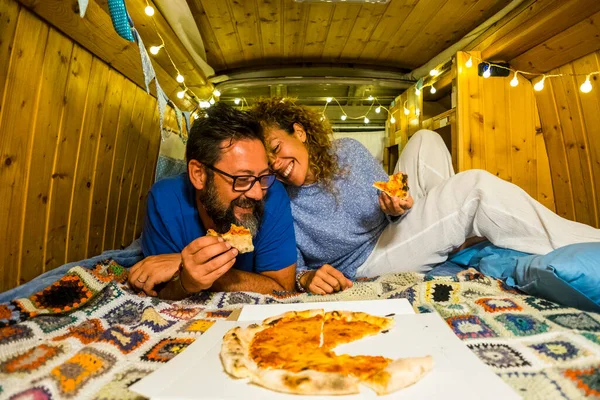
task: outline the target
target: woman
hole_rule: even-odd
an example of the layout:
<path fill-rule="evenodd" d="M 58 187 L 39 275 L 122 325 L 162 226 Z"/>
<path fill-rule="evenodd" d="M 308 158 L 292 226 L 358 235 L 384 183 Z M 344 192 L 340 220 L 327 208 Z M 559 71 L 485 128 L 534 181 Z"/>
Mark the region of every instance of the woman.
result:
<path fill-rule="evenodd" d="M 404 148 L 399 161 L 399 169 L 408 175 L 411 196 L 404 200 L 380 193 L 372 186 L 375 181 L 388 181 L 388 176 L 364 146 L 352 139 L 331 140 L 331 127 L 314 112 L 287 99 L 272 98 L 259 101 L 252 109 L 264 128 L 271 167 L 286 186 L 290 197 L 295 224 L 298 255 L 297 271 L 299 288 L 318 294 L 331 293 L 351 286 L 351 279 L 405 271 L 429 271 L 433 265 L 445 261 L 449 254 L 473 238 L 486 238 L 497 246 L 535 254 L 545 254 L 564 245 L 586 242 L 600 242 L 600 230 L 561 218 L 532 198 L 519 187 L 482 170 L 470 170 L 455 175 L 452 168 L 451 157 L 442 139 L 435 132 L 422 130 L 416 133 Z"/>

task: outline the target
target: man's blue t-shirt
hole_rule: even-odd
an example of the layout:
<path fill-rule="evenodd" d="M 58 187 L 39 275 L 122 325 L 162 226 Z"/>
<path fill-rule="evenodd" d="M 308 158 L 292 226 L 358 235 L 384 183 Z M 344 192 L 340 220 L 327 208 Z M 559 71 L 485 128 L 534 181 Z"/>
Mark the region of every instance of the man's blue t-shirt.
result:
<path fill-rule="evenodd" d="M 201 221 L 195 200 L 195 189 L 189 180 L 186 172 L 175 177 L 164 179 L 154 184 L 149 193 L 145 222 L 142 238 L 142 248 L 144 256 L 179 253 L 192 241 L 206 234 L 206 230 Z M 256 273 L 279 270 L 296 263 L 297 254 L 293 222 L 289 198 L 281 182 L 275 182 L 267 193 L 262 221 L 253 243 L 255 248 L 254 252 L 238 255 L 234 268 L 245 271 Z"/>

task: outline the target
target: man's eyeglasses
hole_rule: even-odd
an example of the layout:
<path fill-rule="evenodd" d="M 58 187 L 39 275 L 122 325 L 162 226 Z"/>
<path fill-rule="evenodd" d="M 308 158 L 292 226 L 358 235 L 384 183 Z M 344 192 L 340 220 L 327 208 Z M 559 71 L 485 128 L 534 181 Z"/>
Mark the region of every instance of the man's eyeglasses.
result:
<path fill-rule="evenodd" d="M 271 173 L 265 174 L 257 177 L 252 175 L 239 175 L 235 176 L 227 173 L 213 166 L 207 164 L 201 163 L 206 167 L 211 170 L 228 177 L 233 180 L 232 187 L 234 192 L 246 192 L 250 190 L 254 185 L 258 181 L 260 185 L 261 189 L 266 190 L 272 186 L 276 179 L 275 174 Z"/>

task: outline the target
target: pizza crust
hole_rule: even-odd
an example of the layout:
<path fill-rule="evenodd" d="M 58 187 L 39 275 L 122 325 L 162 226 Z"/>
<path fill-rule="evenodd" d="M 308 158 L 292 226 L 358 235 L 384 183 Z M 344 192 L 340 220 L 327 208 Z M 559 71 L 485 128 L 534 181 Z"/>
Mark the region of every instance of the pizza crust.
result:
<path fill-rule="evenodd" d="M 388 394 L 409 386 L 417 382 L 427 373 L 433 368 L 433 359 L 430 355 L 425 357 L 396 359 L 383 370 L 378 372 L 362 382 L 371 388 L 379 395 L 383 395 Z"/>
<path fill-rule="evenodd" d="M 237 249 L 240 254 L 246 253 L 254 251 L 254 247 L 252 241 L 252 236 L 250 230 L 244 227 L 238 226 L 232 223 L 230 229 L 227 233 L 220 234 L 212 229 L 207 229 L 207 236 L 221 237 L 233 247 Z"/>
<path fill-rule="evenodd" d="M 260 370 L 250 378 L 250 381 L 271 390 L 284 393 L 311 395 L 342 395 L 355 394 L 359 393 L 359 381 L 357 378 L 336 373 L 329 373 L 311 370 L 304 371 L 297 373 L 279 369 L 267 370 Z"/>

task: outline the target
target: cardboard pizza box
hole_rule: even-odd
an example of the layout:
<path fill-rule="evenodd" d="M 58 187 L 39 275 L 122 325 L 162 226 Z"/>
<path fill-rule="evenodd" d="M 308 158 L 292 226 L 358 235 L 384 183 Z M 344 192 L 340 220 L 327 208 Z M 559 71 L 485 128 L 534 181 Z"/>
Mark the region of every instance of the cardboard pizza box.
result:
<path fill-rule="evenodd" d="M 360 394 L 348 396 L 310 396 L 310 399 L 373 399 L 377 398 L 402 399 L 430 399 L 434 398 L 457 399 L 497 399 L 508 400 L 521 398 L 510 387 L 478 358 L 452 331 L 444 320 L 436 313 L 422 314 L 395 314 L 395 327 L 385 334 L 364 338 L 358 341 L 337 347 L 335 352 L 356 355 L 380 355 L 394 359 L 406 357 L 433 356 L 435 366 L 426 376 L 414 385 L 386 396 L 378 396 L 366 386 L 362 386 Z M 282 394 L 249 384 L 244 380 L 233 379 L 224 372 L 219 356 L 223 337 L 228 330 L 236 326 L 247 326 L 251 321 L 223 321 L 218 321 L 183 352 L 159 369 L 130 387 L 130 390 L 152 399 L 229 399 L 233 400 L 264 399 L 298 399 L 298 395 Z M 361 311 L 379 315 L 387 300 L 373 302 L 370 307 L 358 302 L 340 302 L 328 304 L 338 310 Z M 265 316 L 265 312 L 277 312 L 266 316 L 279 315 L 281 310 L 266 310 L 262 306 L 240 314 L 240 318 Z M 305 304 L 303 309 L 313 309 L 319 303 Z"/>

